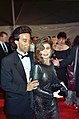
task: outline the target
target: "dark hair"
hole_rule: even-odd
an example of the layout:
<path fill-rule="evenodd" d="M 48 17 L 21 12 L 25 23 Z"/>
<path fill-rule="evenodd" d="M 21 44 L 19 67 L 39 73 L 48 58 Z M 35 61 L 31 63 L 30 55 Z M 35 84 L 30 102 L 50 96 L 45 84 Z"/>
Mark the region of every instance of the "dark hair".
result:
<path fill-rule="evenodd" d="M 41 64 L 42 63 L 43 65 L 44 62 L 42 57 L 41 56 L 40 51 L 44 50 L 44 48 L 43 44 L 48 43 L 50 46 L 52 50 L 52 45 L 51 41 L 47 38 L 41 38 L 43 39 L 39 39 L 39 41 L 36 46 L 36 50 L 35 55 L 36 61 L 40 63 Z"/>
<path fill-rule="evenodd" d="M 73 46 L 78 46 L 79 44 L 79 35 L 77 35 L 74 40 L 73 43 L 72 47 Z"/>
<path fill-rule="evenodd" d="M 19 40 L 19 35 L 23 33 L 29 33 L 31 36 L 32 31 L 30 27 L 26 26 L 20 26 L 18 27 L 13 31 L 12 36 L 14 40 Z"/>
<path fill-rule="evenodd" d="M 69 48 L 71 46 L 71 42 L 69 38 L 68 37 L 66 41 L 65 42 L 67 46 L 68 44 Z"/>
<path fill-rule="evenodd" d="M 1 30 L 0 35 L 2 38 L 5 33 L 6 37 L 8 34 L 6 32 L 2 31 Z"/>
<path fill-rule="evenodd" d="M 59 32 L 57 36 L 58 39 L 62 38 L 66 39 L 67 37 L 66 33 L 64 32 Z"/>
<path fill-rule="evenodd" d="M 11 51 L 15 51 L 17 49 L 17 45 L 16 45 L 12 36 L 10 36 L 8 40 L 9 40 L 9 44 L 11 49 Z"/>
<path fill-rule="evenodd" d="M 31 38 L 37 38 L 38 40 L 38 36 L 34 36 Z"/>

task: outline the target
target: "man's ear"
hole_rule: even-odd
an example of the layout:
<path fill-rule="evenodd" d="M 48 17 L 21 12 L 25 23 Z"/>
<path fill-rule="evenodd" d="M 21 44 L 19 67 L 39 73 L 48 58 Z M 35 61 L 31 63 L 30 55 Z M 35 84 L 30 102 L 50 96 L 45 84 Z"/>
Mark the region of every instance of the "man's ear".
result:
<path fill-rule="evenodd" d="M 18 41 L 16 40 L 14 41 L 16 45 L 18 45 Z"/>

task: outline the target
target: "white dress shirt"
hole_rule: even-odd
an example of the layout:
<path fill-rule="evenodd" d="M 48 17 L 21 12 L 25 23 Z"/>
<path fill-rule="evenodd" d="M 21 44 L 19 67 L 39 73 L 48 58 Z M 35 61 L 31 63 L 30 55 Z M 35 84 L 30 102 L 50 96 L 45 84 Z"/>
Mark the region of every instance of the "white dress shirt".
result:
<path fill-rule="evenodd" d="M 0 42 L 0 43 L 2 47 L 4 52 L 7 53 L 8 53 L 8 49 L 5 43 L 1 41 Z"/>
<path fill-rule="evenodd" d="M 22 62 L 25 71 L 26 77 L 27 78 L 27 82 L 29 82 L 29 78 L 30 78 L 31 62 L 29 57 L 24 57 L 23 59 L 22 56 L 27 55 L 28 53 L 25 54 L 22 52 L 19 51 L 18 48 L 17 51 L 19 53 L 18 55 L 19 55 L 20 58 Z M 21 55 L 20 55 L 21 54 Z"/>

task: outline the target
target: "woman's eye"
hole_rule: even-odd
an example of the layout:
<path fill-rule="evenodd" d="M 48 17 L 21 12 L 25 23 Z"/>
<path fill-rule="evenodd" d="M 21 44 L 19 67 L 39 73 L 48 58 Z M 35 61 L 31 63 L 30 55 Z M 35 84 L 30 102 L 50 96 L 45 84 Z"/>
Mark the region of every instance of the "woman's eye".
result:
<path fill-rule="evenodd" d="M 48 46 L 46 49 L 50 49 Z"/>

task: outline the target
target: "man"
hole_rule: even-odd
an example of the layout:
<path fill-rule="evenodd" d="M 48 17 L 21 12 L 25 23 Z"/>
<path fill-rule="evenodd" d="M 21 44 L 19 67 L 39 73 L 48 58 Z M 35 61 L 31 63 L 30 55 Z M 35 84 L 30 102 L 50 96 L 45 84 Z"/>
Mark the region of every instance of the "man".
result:
<path fill-rule="evenodd" d="M 37 42 L 38 44 L 38 36 L 33 36 L 31 39 L 30 52 L 31 50 L 34 54 L 35 53 L 36 47 Z"/>
<path fill-rule="evenodd" d="M 10 48 L 8 41 L 7 43 L 7 38 L 8 34 L 6 32 L 2 31 L 1 33 L 0 31 L 0 62 L 2 58 L 9 54 L 10 54 L 11 49 Z"/>
<path fill-rule="evenodd" d="M 0 31 L 0 34 L 2 38 L 1 38 L 5 48 L 5 50 L 7 53 L 11 53 L 12 52 L 8 39 L 8 34 L 6 32 L 2 31 L 1 33 Z"/>
<path fill-rule="evenodd" d="M 6 32 L 2 31 L 0 33 L 2 37 L 2 41 L 5 42 L 7 42 L 8 38 L 8 34 Z"/>
<path fill-rule="evenodd" d="M 9 44 L 5 41 L 7 41 L 7 35 L 9 35 L 5 32 L 4 31 L 0 32 L 0 82 L 1 80 L 1 62 L 2 58 L 3 58 L 12 52 L 9 51 L 11 51 L 10 48 Z M 3 92 L 1 88 L 0 86 L 0 93 L 4 93 Z"/>
<path fill-rule="evenodd" d="M 32 81 L 31 77 L 30 79 L 32 72 L 33 60 L 33 56 L 31 52 L 29 52 L 30 42 L 31 33 L 31 29 L 27 26 L 20 26 L 15 29 L 12 34 L 13 36 L 14 41 L 17 46 L 17 49 L 12 53 L 10 55 L 6 57 L 2 60 L 1 75 L 1 85 L 2 87 L 5 92 L 5 110 L 7 115 L 7 119 L 34 119 L 33 105 L 32 95 L 32 90 L 38 89 L 37 88 L 38 84 L 39 85 L 38 81 Z"/>

